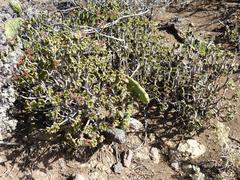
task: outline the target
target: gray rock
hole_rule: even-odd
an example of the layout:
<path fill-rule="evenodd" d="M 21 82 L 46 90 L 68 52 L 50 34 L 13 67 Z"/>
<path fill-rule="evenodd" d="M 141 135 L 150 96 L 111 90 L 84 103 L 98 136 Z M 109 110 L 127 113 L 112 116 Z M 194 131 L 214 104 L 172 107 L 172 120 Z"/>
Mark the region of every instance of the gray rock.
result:
<path fill-rule="evenodd" d="M 175 149 L 176 147 L 176 143 L 173 141 L 165 139 L 163 139 L 164 143 L 164 145 L 170 149 Z"/>
<path fill-rule="evenodd" d="M 180 163 L 177 161 L 173 161 L 171 164 L 171 166 L 175 171 L 179 171 L 180 169 Z"/>
<path fill-rule="evenodd" d="M 218 142 L 221 147 L 227 146 L 229 144 L 230 140 L 229 138 L 230 128 L 226 126 L 226 125 L 221 122 L 217 121 L 215 127 L 216 125 L 216 133 Z"/>
<path fill-rule="evenodd" d="M 7 117 L 7 121 L 4 122 L 5 127 L 6 125 L 5 129 L 10 132 L 14 131 L 16 128 L 17 124 L 17 120 L 16 119 L 12 119 Z"/>
<path fill-rule="evenodd" d="M 4 155 L 0 155 L 0 164 L 1 164 L 7 161 L 7 157 Z"/>
<path fill-rule="evenodd" d="M 152 147 L 150 151 L 150 157 L 153 161 L 153 162 L 157 164 L 158 162 L 159 164 L 160 158 L 159 150 L 157 148 L 153 147 Z"/>
<path fill-rule="evenodd" d="M 34 170 L 31 175 L 32 175 L 32 178 L 36 180 L 44 180 L 49 179 L 49 175 L 46 173 L 42 171 L 38 170 Z"/>
<path fill-rule="evenodd" d="M 124 130 L 116 128 L 112 128 L 112 129 L 107 130 L 106 134 L 106 138 L 110 138 L 111 140 L 121 144 L 125 143 L 127 140 L 126 132 Z"/>
<path fill-rule="evenodd" d="M 143 129 L 143 124 L 138 120 L 134 118 L 130 118 L 129 121 L 129 127 L 137 131 Z"/>
<path fill-rule="evenodd" d="M 74 178 L 74 180 L 85 180 L 85 177 L 84 176 L 80 174 L 76 174 Z"/>
<path fill-rule="evenodd" d="M 188 164 L 184 165 L 183 164 L 181 168 L 183 171 L 184 172 L 187 174 L 193 174 L 194 173 L 193 166 L 194 165 Z"/>
<path fill-rule="evenodd" d="M 133 155 L 133 151 L 131 150 L 127 150 L 124 154 L 123 161 L 123 165 L 128 168 L 130 167 L 132 161 Z"/>
<path fill-rule="evenodd" d="M 190 155 L 190 157 L 194 159 L 194 158 L 198 158 L 199 157 L 206 152 L 206 150 L 205 146 L 197 142 L 197 141 L 193 139 L 189 139 L 184 143 L 180 143 L 177 149 L 179 152 L 184 153 L 188 155 Z"/>
<path fill-rule="evenodd" d="M 134 157 L 139 160 L 144 161 L 145 160 L 149 161 L 150 160 L 149 149 L 148 147 L 143 147 L 145 146 L 141 147 L 135 151 Z"/>
<path fill-rule="evenodd" d="M 189 23 L 190 28 L 191 27 L 195 27 L 195 24 L 191 22 L 192 23 Z"/>
<path fill-rule="evenodd" d="M 123 168 L 123 166 L 121 162 L 116 162 L 118 163 L 114 164 L 112 168 L 113 168 L 114 173 L 120 174 L 122 172 Z"/>
<path fill-rule="evenodd" d="M 193 166 L 193 170 L 196 172 L 192 175 L 192 179 L 195 180 L 205 180 L 205 174 L 203 174 L 198 166 Z"/>

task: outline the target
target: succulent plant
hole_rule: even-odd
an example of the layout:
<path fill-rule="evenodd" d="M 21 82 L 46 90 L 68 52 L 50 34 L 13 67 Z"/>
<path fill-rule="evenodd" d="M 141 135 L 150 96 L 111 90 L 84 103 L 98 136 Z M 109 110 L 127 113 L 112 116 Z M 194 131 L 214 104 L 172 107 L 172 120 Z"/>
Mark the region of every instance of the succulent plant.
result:
<path fill-rule="evenodd" d="M 20 29 L 22 22 L 23 24 L 23 19 L 21 18 L 14 18 L 12 19 L 11 19 L 5 22 L 5 30 L 6 38 L 9 40 L 11 40 L 17 36 L 18 32 L 19 28 Z"/>
<path fill-rule="evenodd" d="M 22 5 L 20 1 L 18 0 L 10 0 L 9 3 L 10 7 L 12 8 L 14 12 L 19 13 L 23 12 L 22 11 Z"/>

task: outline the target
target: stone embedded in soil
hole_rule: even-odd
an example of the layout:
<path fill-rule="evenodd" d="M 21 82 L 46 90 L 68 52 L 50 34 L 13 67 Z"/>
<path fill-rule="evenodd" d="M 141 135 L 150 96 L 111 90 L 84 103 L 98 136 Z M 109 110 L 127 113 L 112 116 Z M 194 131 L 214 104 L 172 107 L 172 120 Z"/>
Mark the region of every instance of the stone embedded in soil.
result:
<path fill-rule="evenodd" d="M 205 180 L 205 174 L 202 173 L 200 168 L 197 166 L 189 164 L 185 165 L 184 164 L 181 168 L 184 173 L 189 175 L 191 178 L 191 179 L 196 180 Z"/>
<path fill-rule="evenodd" d="M 131 150 L 127 150 L 124 154 L 123 161 L 123 165 L 128 168 L 130 167 L 132 161 L 133 155 L 133 151 Z"/>
<path fill-rule="evenodd" d="M 39 170 L 36 170 L 32 172 L 32 178 L 35 180 L 44 180 L 49 179 L 49 175 L 44 172 Z"/>
<path fill-rule="evenodd" d="M 216 132 L 217 138 L 219 145 L 223 147 L 227 145 L 230 141 L 229 137 L 230 129 L 230 128 L 226 126 L 226 125 L 221 122 L 217 121 L 216 124 Z"/>
<path fill-rule="evenodd" d="M 165 142 L 164 140 L 164 146 L 165 144 L 168 148 L 172 149 L 175 149 L 176 145 L 176 143 L 170 140 L 166 140 Z"/>
<path fill-rule="evenodd" d="M 76 174 L 74 178 L 74 180 L 85 180 L 85 177 L 84 176 L 80 174 Z"/>
<path fill-rule="evenodd" d="M 123 168 L 123 166 L 121 162 L 116 162 L 118 163 L 114 164 L 112 168 L 114 173 L 120 174 L 122 172 Z"/>
<path fill-rule="evenodd" d="M 150 157 L 156 165 L 158 162 L 159 164 L 160 158 L 159 150 L 157 148 L 153 147 L 152 147 L 150 151 Z"/>
<path fill-rule="evenodd" d="M 125 143 L 127 140 L 127 136 L 125 131 L 121 129 L 116 128 L 112 128 L 112 129 L 107 130 L 106 134 L 106 138 L 121 144 Z"/>
<path fill-rule="evenodd" d="M 195 27 L 195 24 L 191 22 L 192 23 L 189 23 L 190 28 L 191 27 Z"/>
<path fill-rule="evenodd" d="M 182 153 L 187 153 L 185 154 L 190 155 L 190 157 L 194 159 L 195 158 L 197 158 L 204 154 L 206 151 L 206 150 L 205 146 L 197 142 L 196 140 L 192 139 L 188 139 L 184 144 L 183 142 L 179 144 L 177 150 Z"/>
<path fill-rule="evenodd" d="M 145 146 L 141 147 L 138 149 L 137 150 L 134 155 L 135 158 L 141 160 L 150 160 L 149 153 L 149 148 L 147 147 L 143 147 Z"/>
<path fill-rule="evenodd" d="M 189 174 L 193 174 L 194 173 L 193 166 L 194 165 L 188 164 L 184 164 L 186 165 L 182 165 L 181 168 L 184 173 Z"/>
<path fill-rule="evenodd" d="M 137 131 L 143 129 L 143 124 L 138 120 L 134 118 L 130 118 L 129 122 L 129 126 L 132 130 L 133 129 Z"/>
<path fill-rule="evenodd" d="M 0 164 L 1 164 L 7 161 L 7 157 L 4 155 L 0 155 Z"/>
<path fill-rule="evenodd" d="M 171 166 L 175 171 L 179 171 L 180 169 L 180 163 L 177 161 L 173 161 L 171 164 Z"/>
<path fill-rule="evenodd" d="M 192 179 L 195 180 L 205 180 L 205 174 L 203 174 L 198 166 L 193 166 L 193 170 L 196 172 L 192 175 Z"/>
<path fill-rule="evenodd" d="M 90 172 L 89 171 L 87 180 L 106 180 L 106 178 L 108 175 L 108 173 L 100 171 L 92 171 L 94 172 Z"/>

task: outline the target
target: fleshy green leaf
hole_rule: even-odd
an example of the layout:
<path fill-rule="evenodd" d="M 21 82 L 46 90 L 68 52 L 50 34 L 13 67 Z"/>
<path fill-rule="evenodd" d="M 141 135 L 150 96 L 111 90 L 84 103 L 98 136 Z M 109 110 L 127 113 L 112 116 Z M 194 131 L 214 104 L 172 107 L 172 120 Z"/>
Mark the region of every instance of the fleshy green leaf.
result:
<path fill-rule="evenodd" d="M 134 95 L 142 102 L 145 104 L 148 104 L 150 101 L 149 95 L 146 92 L 142 86 L 141 88 L 141 85 L 136 81 L 132 78 L 128 76 L 127 75 L 128 83 L 128 90 Z"/>
<path fill-rule="evenodd" d="M 207 47 L 206 43 L 203 41 L 201 41 L 199 45 L 199 53 L 203 56 L 205 56 L 206 55 Z"/>
<path fill-rule="evenodd" d="M 21 18 L 16 18 L 8 20 L 5 24 L 5 32 L 7 39 L 11 40 L 12 39 L 18 34 L 18 31 L 23 21 L 23 19 Z"/>
<path fill-rule="evenodd" d="M 9 3 L 10 7 L 12 8 L 14 12 L 18 13 L 22 12 L 22 5 L 20 1 L 16 0 L 11 0 Z"/>

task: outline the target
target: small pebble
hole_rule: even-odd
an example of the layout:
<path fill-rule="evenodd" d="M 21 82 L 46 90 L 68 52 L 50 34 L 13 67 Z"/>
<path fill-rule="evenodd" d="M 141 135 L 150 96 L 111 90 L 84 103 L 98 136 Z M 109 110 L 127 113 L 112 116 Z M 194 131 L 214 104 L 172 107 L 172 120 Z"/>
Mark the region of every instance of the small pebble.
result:
<path fill-rule="evenodd" d="M 138 120 L 134 118 L 130 118 L 129 122 L 129 126 L 132 130 L 133 129 L 137 131 L 143 129 L 143 124 Z"/>
<path fill-rule="evenodd" d="M 109 129 L 106 133 L 106 138 L 110 138 L 111 140 L 121 144 L 125 143 L 127 140 L 126 132 L 124 130 L 116 128 L 111 128 L 113 129 Z"/>
<path fill-rule="evenodd" d="M 194 27 L 195 25 L 195 24 L 191 22 L 192 23 L 189 23 L 190 28 L 191 27 Z"/>
<path fill-rule="evenodd" d="M 178 161 L 174 161 L 171 163 L 171 167 L 176 171 L 179 171 L 180 167 L 179 162 Z"/>
<path fill-rule="evenodd" d="M 4 155 L 0 155 L 0 164 L 1 164 L 7 161 L 7 157 Z"/>
<path fill-rule="evenodd" d="M 123 168 L 123 166 L 121 162 L 116 162 L 118 163 L 114 164 L 112 168 L 113 168 L 114 173 L 120 174 L 122 172 Z"/>
<path fill-rule="evenodd" d="M 85 177 L 84 176 L 80 174 L 76 174 L 74 178 L 74 180 L 85 180 Z"/>
<path fill-rule="evenodd" d="M 167 140 L 164 142 L 164 146 L 165 144 L 168 148 L 172 149 L 175 149 L 176 145 L 173 141 L 169 140 Z"/>
<path fill-rule="evenodd" d="M 156 165 L 158 162 L 159 164 L 160 158 L 159 150 L 157 148 L 153 147 L 152 147 L 150 151 L 150 157 Z"/>
<path fill-rule="evenodd" d="M 194 172 L 193 169 L 193 165 L 189 164 L 185 165 L 182 165 L 181 169 L 182 169 L 184 173 L 191 174 Z"/>
<path fill-rule="evenodd" d="M 133 156 L 133 151 L 131 150 L 129 150 L 124 153 L 123 164 L 125 167 L 129 168 L 131 164 Z"/>
<path fill-rule="evenodd" d="M 185 142 L 181 142 L 178 146 L 177 150 L 182 153 L 189 154 L 192 159 L 197 158 L 204 154 L 206 151 L 206 147 L 203 145 L 199 143 L 194 139 L 189 139 L 184 143 Z"/>

